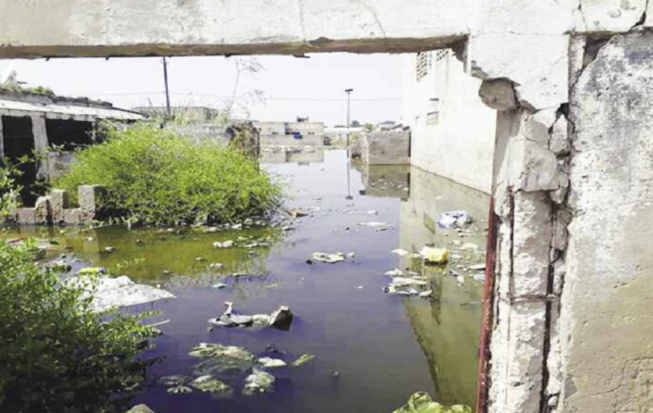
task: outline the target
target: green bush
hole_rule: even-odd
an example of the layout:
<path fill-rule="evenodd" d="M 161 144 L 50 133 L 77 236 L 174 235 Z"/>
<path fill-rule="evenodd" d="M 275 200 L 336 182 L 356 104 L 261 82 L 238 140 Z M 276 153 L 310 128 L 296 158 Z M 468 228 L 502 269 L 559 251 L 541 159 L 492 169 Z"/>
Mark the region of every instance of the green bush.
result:
<path fill-rule="evenodd" d="M 62 283 L 58 274 L 51 270 L 39 268 L 34 262 L 35 245 L 28 243 L 16 246 L 0 240 L 0 353 L 3 357 L 0 366 L 0 412 L 106 412 L 121 411 L 134 389 L 143 380 L 145 368 L 151 363 L 137 358 L 143 347 L 143 338 L 153 334 L 153 329 L 140 325 L 138 317 L 116 314 L 98 314 L 91 311 L 89 290 L 78 284 Z"/>
<path fill-rule="evenodd" d="M 67 190 L 74 196 L 80 184 L 98 184 L 107 188 L 108 194 L 104 202 L 105 210 L 111 211 L 131 222 L 152 223 L 157 225 L 194 222 L 199 219 L 212 223 L 225 223 L 239 221 L 249 217 L 261 217 L 279 206 L 282 194 L 280 185 L 272 181 L 271 177 L 259 169 L 257 162 L 249 158 L 241 151 L 222 147 L 210 141 L 197 144 L 152 125 L 141 124 L 122 130 L 109 126 L 104 134 L 107 138 L 106 142 L 79 150 L 70 172 L 55 182 L 55 186 Z"/>

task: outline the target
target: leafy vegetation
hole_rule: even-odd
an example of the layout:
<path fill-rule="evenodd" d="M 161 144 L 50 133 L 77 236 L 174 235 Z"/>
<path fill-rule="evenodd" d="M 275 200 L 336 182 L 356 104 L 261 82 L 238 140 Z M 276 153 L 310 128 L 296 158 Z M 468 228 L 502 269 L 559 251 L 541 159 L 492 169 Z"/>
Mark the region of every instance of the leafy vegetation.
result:
<path fill-rule="evenodd" d="M 34 263 L 35 246 L 31 241 L 17 246 L 0 240 L 0 351 L 3 361 L 0 365 L 0 412 L 105 412 L 122 411 L 132 392 L 144 378 L 144 369 L 153 362 L 137 359 L 145 343 L 144 338 L 154 334 L 154 330 L 139 323 L 139 317 L 119 314 L 99 314 L 92 311 L 91 304 L 93 280 L 85 277 L 83 283 L 63 282 L 54 269 L 41 268 Z"/>
<path fill-rule="evenodd" d="M 54 183 L 56 187 L 66 189 L 74 196 L 79 185 L 96 184 L 104 186 L 108 192 L 102 204 L 103 209 L 128 221 L 162 225 L 203 221 L 211 223 L 224 223 L 240 221 L 246 218 L 264 216 L 278 207 L 283 195 L 281 186 L 258 167 L 258 163 L 239 150 L 224 148 L 211 141 L 195 144 L 166 130 L 148 124 L 141 124 L 125 129 L 107 126 L 104 135 L 108 139 L 104 142 L 78 151 L 70 172 Z"/>
<path fill-rule="evenodd" d="M 41 86 L 33 87 L 24 87 L 19 84 L 15 83 L 5 83 L 0 85 L 0 92 L 4 92 L 24 94 L 47 95 L 53 96 L 54 94 L 53 90 L 49 88 Z"/>

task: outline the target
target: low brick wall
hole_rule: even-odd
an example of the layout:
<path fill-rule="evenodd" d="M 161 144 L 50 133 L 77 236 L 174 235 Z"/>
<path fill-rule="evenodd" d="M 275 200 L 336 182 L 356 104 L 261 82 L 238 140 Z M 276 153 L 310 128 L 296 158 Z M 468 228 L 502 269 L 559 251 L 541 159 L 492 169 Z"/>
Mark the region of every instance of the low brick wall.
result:
<path fill-rule="evenodd" d="M 12 215 L 15 221 L 18 225 L 60 225 L 64 224 L 75 225 L 81 225 L 90 223 L 100 218 L 100 210 L 99 206 L 101 198 L 106 192 L 102 186 L 96 185 L 83 185 L 78 187 L 78 194 L 79 208 L 70 208 L 69 201 L 69 195 L 66 190 L 57 189 L 53 189 L 49 195 L 38 198 L 33 208 L 18 208 L 12 211 Z"/>

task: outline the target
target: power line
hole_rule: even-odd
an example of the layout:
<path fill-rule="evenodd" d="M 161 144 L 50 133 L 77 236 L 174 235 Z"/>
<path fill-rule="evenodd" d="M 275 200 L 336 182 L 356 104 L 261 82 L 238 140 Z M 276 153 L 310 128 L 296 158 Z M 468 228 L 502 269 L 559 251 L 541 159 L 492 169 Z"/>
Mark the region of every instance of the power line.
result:
<path fill-rule="evenodd" d="M 293 97 L 282 97 L 270 96 L 264 98 L 268 100 L 289 101 L 324 101 L 343 102 L 347 100 L 346 98 L 333 98 Z M 144 96 L 147 95 L 164 95 L 166 92 L 157 91 L 155 92 L 119 92 L 97 93 L 87 94 L 90 96 L 117 96 L 140 95 Z M 232 96 L 222 95 L 206 94 L 187 92 L 170 92 L 170 95 L 183 96 L 207 97 L 225 99 L 230 99 Z M 352 98 L 351 101 L 398 101 L 403 99 L 399 97 L 364 97 L 360 98 Z"/>

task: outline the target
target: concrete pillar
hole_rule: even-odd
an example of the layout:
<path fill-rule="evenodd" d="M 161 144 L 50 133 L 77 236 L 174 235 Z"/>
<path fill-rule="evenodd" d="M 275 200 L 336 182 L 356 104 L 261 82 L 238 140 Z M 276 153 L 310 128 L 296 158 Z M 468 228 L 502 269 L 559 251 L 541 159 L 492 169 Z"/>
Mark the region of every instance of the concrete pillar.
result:
<path fill-rule="evenodd" d="M 45 115 L 41 114 L 33 114 L 31 117 L 35 151 L 45 156 L 48 146 L 48 141 L 46 125 Z M 47 160 L 45 158 L 38 162 L 37 171 L 37 177 L 42 179 L 47 177 Z"/>
<path fill-rule="evenodd" d="M 3 128 L 2 117 L 0 114 L 0 158 L 3 157 L 4 157 L 4 135 Z"/>
<path fill-rule="evenodd" d="M 489 371 L 490 390 L 488 396 L 488 410 L 492 412 L 540 412 L 542 390 L 546 384 L 543 370 L 546 360 L 547 345 L 548 311 L 552 298 L 550 274 L 554 228 L 553 218 L 556 207 L 549 194 L 561 187 L 560 170 L 556 155 L 548 148 L 550 136 L 548 131 L 560 115 L 554 110 L 545 110 L 534 113 L 529 110 L 508 105 L 499 115 L 497 124 L 496 173 L 494 190 L 495 210 L 498 219 L 497 260 L 495 271 L 494 314 L 490 346 L 491 360 Z"/>

